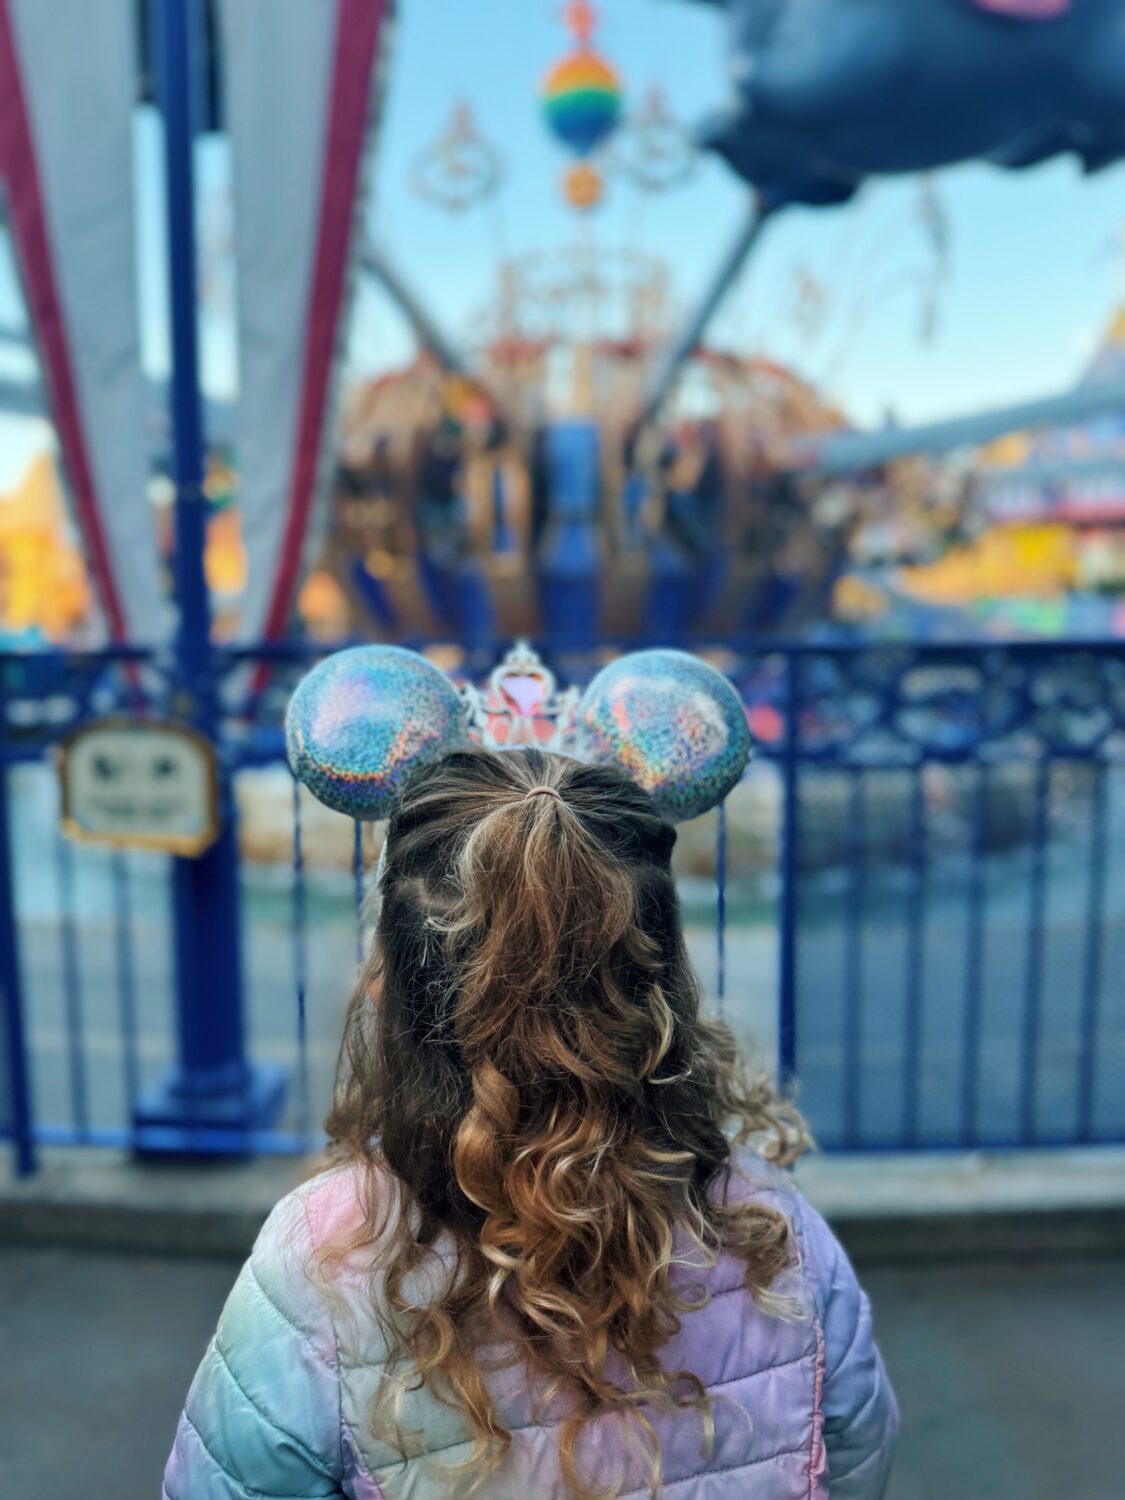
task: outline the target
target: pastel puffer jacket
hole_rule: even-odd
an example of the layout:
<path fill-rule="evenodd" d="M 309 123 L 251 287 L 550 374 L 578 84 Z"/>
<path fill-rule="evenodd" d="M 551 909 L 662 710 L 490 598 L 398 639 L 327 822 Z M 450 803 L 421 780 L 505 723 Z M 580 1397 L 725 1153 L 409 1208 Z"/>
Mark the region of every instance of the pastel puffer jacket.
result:
<path fill-rule="evenodd" d="M 369 1416 L 387 1353 L 378 1322 L 368 1311 L 372 1277 L 353 1257 L 326 1286 L 316 1261 L 319 1248 L 362 1222 L 351 1168 L 325 1173 L 282 1201 L 272 1214 L 232 1292 L 188 1396 L 164 1480 L 163 1500 L 307 1500 L 342 1496 L 352 1500 L 449 1500 L 466 1493 L 466 1480 L 450 1470 L 469 1452 L 470 1431 L 463 1417 L 421 1388 L 404 1397 L 403 1429 L 410 1434 L 409 1455 L 371 1435 Z M 665 1362 L 697 1372 L 713 1398 L 714 1441 L 704 1444 L 702 1418 L 695 1411 L 655 1417 L 663 1456 L 665 1500 L 878 1500 L 884 1491 L 899 1416 L 873 1336 L 869 1303 L 833 1233 L 784 1176 L 750 1155 L 742 1157 L 726 1191 L 781 1208 L 796 1230 L 800 1261 L 784 1287 L 806 1310 L 801 1318 L 781 1319 L 759 1310 L 743 1289 L 741 1265 L 726 1257 L 709 1273 L 710 1301 L 701 1310 L 685 1315 L 681 1332 L 668 1344 Z M 553 1431 L 537 1422 L 519 1369 L 489 1375 L 490 1387 L 513 1440 L 504 1464 L 477 1492 L 488 1500 L 564 1500 Z M 582 1470 L 597 1483 L 621 1482 L 621 1500 L 651 1493 L 616 1417 L 591 1422 L 581 1443 Z"/>

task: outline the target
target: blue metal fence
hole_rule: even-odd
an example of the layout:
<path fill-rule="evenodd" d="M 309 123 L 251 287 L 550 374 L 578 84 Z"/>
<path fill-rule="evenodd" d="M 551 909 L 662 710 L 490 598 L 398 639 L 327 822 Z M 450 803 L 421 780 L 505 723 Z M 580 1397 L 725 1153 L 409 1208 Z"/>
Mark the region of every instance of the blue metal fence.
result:
<path fill-rule="evenodd" d="M 784 786 L 779 997 L 781 1055 L 824 1146 L 847 1149 L 999 1148 L 1125 1140 L 1125 990 L 1113 981 L 1125 952 L 1125 658 L 1119 645 L 805 649 L 778 656 L 744 687 L 749 697 L 771 691 L 782 703 L 788 734 L 772 748 Z"/>
<path fill-rule="evenodd" d="M 721 642 L 758 732 L 758 766 L 720 819 L 716 861 L 729 859 L 731 941 L 724 952 L 729 1012 L 737 1025 L 748 986 L 776 985 L 777 1054 L 825 1147 L 857 1150 L 1004 1147 L 1125 1141 L 1125 990 L 1116 982 L 1125 948 L 1125 726 L 1125 656 L 1110 646 L 772 648 Z M 273 648 L 268 683 L 250 693 L 248 675 L 262 652 L 217 656 L 221 755 L 235 787 L 246 793 L 268 782 L 271 846 L 261 863 L 244 851 L 239 869 L 248 1054 L 261 1071 L 290 1075 L 286 1113 L 271 1128 L 223 1129 L 205 1115 L 154 1134 L 136 1104 L 177 1059 L 172 860 L 71 846 L 56 830 L 52 750 L 75 725 L 114 709 L 165 714 L 176 710 L 173 664 L 135 651 L 0 658 L 0 1124 L 27 1170 L 36 1143 L 88 1143 L 199 1151 L 304 1149 L 325 1106 L 362 923 L 364 841 L 344 824 L 337 873 L 310 876 L 308 807 L 285 778 L 281 725 L 287 695 L 316 648 Z M 742 935 L 777 931 L 776 964 L 747 970 Z M 563 679 L 582 676 L 594 663 L 542 650 Z M 496 661 L 485 646 L 467 668 L 478 678 Z"/>

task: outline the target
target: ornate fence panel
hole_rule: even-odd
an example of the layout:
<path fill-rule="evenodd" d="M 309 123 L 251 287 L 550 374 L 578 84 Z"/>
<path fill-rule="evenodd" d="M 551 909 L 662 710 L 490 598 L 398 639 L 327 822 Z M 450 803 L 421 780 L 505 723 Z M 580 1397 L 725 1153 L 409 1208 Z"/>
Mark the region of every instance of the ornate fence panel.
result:
<path fill-rule="evenodd" d="M 1119 979 L 1125 954 L 1125 657 L 1118 646 L 1083 648 L 1021 645 L 1012 647 L 805 649 L 786 654 L 779 670 L 786 733 L 773 749 L 784 783 L 779 1006 L 781 1053 L 822 1143 L 831 1148 L 1009 1147 L 1125 1140 L 1125 990 Z"/>
<path fill-rule="evenodd" d="M 102 715 L 175 716 L 178 709 L 172 662 L 137 651 L 65 655 L 0 655 L 0 857 L 0 1131 L 12 1137 L 25 1170 L 36 1144 L 144 1146 L 133 1117 L 136 1105 L 176 1061 L 178 1050 L 171 856 L 139 850 L 125 852 L 73 843 L 59 831 L 59 799 L 55 765 L 58 749 L 72 730 Z M 320 895 L 323 941 L 311 955 L 297 816 L 278 731 L 284 702 L 301 671 L 301 652 L 271 662 L 269 682 L 252 692 L 250 661 L 224 657 L 215 690 L 231 685 L 230 704 L 255 704 L 252 716 L 233 707 L 222 720 L 222 754 L 232 771 L 238 806 L 261 798 L 263 781 L 270 781 L 270 814 L 262 838 L 243 848 L 239 871 L 243 935 L 241 958 L 248 1051 L 252 1060 L 285 1068 L 290 1078 L 286 1110 L 277 1128 L 227 1142 L 200 1126 L 197 1150 L 299 1151 L 312 1137 L 309 1098 L 326 1098 L 354 959 L 353 830 L 338 830 L 342 869 L 328 897 Z M 313 985 L 340 1002 L 319 1006 L 311 1035 L 306 1023 L 305 992 Z M 182 1149 L 194 1149 L 189 1129 Z"/>

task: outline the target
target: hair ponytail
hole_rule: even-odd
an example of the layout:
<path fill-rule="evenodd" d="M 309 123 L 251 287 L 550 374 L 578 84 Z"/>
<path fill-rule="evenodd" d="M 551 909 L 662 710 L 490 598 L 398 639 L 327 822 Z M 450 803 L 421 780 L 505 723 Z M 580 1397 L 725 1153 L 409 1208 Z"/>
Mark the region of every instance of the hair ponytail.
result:
<path fill-rule="evenodd" d="M 338 1099 L 328 1127 L 340 1150 L 369 1167 L 370 1235 L 383 1234 L 384 1291 L 401 1359 L 453 1392 L 471 1418 L 479 1440 L 469 1468 L 480 1477 L 502 1460 L 510 1439 L 497 1419 L 473 1352 L 481 1316 L 500 1321 L 542 1381 L 569 1403 L 559 1442 L 564 1481 L 583 1496 L 579 1435 L 591 1414 L 616 1409 L 648 1445 L 650 1478 L 658 1488 L 659 1458 L 644 1408 L 706 1406 L 704 1391 L 689 1371 L 664 1370 L 658 1357 L 692 1299 L 674 1274 L 685 1233 L 703 1264 L 727 1249 L 744 1256 L 749 1288 L 764 1294 L 791 1257 L 783 1218 L 757 1205 L 726 1206 L 715 1186 L 729 1164 L 728 1116 L 776 1157 L 795 1154 L 802 1141 L 799 1123 L 767 1089 L 739 1078 L 730 1033 L 700 1018 L 697 989 L 684 952 L 669 861 L 675 835 L 643 793 L 616 772 L 542 754 L 466 751 L 424 772 L 389 827 L 378 945 L 349 1019 Z M 412 1305 L 404 1284 L 420 1253 L 444 1231 L 456 1242 L 458 1265 L 444 1294 L 423 1308 Z M 393 1222 L 378 1210 L 380 1167 L 398 1182 L 402 1210 Z M 373 1010 L 366 989 L 377 981 L 381 992 Z"/>

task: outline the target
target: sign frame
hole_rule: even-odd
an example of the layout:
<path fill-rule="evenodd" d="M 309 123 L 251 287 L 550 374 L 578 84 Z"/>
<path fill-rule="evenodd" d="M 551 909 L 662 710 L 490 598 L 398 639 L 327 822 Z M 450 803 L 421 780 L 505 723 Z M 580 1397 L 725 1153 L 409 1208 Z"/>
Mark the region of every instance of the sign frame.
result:
<path fill-rule="evenodd" d="M 213 742 L 191 724 L 177 719 L 138 717 L 118 713 L 92 718 L 73 728 L 59 744 L 57 753 L 60 794 L 60 826 L 63 833 L 77 843 L 123 850 L 136 849 L 197 859 L 215 844 L 222 830 L 220 783 L 217 753 Z M 197 834 L 119 833 L 92 831 L 78 820 L 73 807 L 72 786 L 69 770 L 76 745 L 92 731 L 123 731 L 153 730 L 172 734 L 201 754 L 206 766 L 206 810 L 204 824 Z"/>

